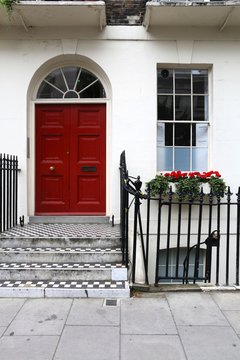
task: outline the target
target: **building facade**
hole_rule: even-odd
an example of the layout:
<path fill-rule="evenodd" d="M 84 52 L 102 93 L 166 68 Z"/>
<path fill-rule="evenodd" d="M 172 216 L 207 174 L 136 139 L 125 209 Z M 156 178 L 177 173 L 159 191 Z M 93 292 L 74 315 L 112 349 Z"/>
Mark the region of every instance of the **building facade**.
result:
<path fill-rule="evenodd" d="M 240 177 L 240 169 L 236 161 L 239 142 L 239 131 L 240 31 L 240 1 L 138 1 L 19 1 L 8 15 L 4 6 L 0 6 L 0 95 L 1 103 L 0 122 L 1 126 L 0 135 L 1 153 L 18 154 L 21 171 L 19 175 L 19 214 L 27 217 L 37 215 L 114 215 L 119 222 L 119 155 L 125 149 L 131 174 L 140 175 L 143 182 L 149 181 L 160 171 L 180 170 L 185 171 L 207 171 L 212 169 L 220 172 L 228 185 L 237 191 Z"/>

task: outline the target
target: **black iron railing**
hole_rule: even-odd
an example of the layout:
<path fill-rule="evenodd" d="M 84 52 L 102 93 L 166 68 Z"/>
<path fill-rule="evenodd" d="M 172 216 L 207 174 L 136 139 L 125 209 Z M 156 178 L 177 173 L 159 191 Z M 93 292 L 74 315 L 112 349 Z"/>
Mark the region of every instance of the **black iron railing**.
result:
<path fill-rule="evenodd" d="M 240 222 L 240 187 L 237 194 L 232 194 L 229 187 L 224 197 L 213 195 L 212 191 L 206 194 L 202 190 L 196 201 L 190 193 L 187 199 L 181 200 L 181 196 L 175 194 L 171 187 L 165 196 L 160 189 L 158 196 L 152 197 L 149 188 L 141 190 L 142 184 L 139 177 L 133 178 L 128 175 L 125 156 L 125 151 L 121 155 L 120 169 L 121 177 L 121 224 L 124 258 L 126 264 L 131 264 L 131 280 L 135 284 L 137 268 L 143 264 L 145 275 L 145 283 L 149 284 L 149 274 L 151 273 L 150 283 L 183 282 L 181 283 L 211 282 L 217 285 L 222 284 L 228 285 L 233 284 L 239 285 Z M 132 251 L 129 257 L 128 250 L 131 246 Z"/>
<path fill-rule="evenodd" d="M 4 155 L 0 154 L 0 233 L 6 230 L 11 228 L 17 224 L 17 216 L 18 194 L 18 159 L 16 156 Z"/>

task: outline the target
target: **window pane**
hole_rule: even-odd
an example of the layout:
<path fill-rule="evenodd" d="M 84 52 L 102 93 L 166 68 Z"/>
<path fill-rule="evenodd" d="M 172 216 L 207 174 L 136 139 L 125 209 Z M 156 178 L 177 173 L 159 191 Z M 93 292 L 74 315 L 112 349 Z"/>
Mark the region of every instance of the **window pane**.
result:
<path fill-rule="evenodd" d="M 165 124 L 163 123 L 158 123 L 157 126 L 157 147 L 163 147 L 165 144 Z"/>
<path fill-rule="evenodd" d="M 158 93 L 173 93 L 173 70 L 165 69 L 159 69 L 157 73 L 158 79 Z"/>
<path fill-rule="evenodd" d="M 46 81 L 47 81 L 52 84 L 56 87 L 65 92 L 67 89 L 66 85 L 63 78 L 62 73 L 60 69 L 58 69 L 54 71 L 46 77 Z"/>
<path fill-rule="evenodd" d="M 165 123 L 159 123 L 157 126 L 157 142 L 158 146 L 173 146 L 173 124 Z"/>
<path fill-rule="evenodd" d="M 185 120 L 191 120 L 191 97 L 189 96 L 176 96 L 175 99 L 175 119 L 184 121 Z"/>
<path fill-rule="evenodd" d="M 208 125 L 206 124 L 194 124 L 193 127 L 193 137 L 195 136 L 195 142 L 193 142 L 193 145 L 199 147 L 208 147 Z M 195 132 L 195 135 L 194 134 Z"/>
<path fill-rule="evenodd" d="M 83 98 L 104 98 L 106 97 L 104 89 L 102 85 L 98 80 L 97 82 L 92 85 L 81 93 L 80 92 L 80 97 Z"/>
<path fill-rule="evenodd" d="M 203 147 L 194 147 L 196 148 L 192 148 L 192 170 L 195 171 L 205 171 L 207 170 L 208 158 L 208 149 Z"/>
<path fill-rule="evenodd" d="M 79 98 L 78 93 L 74 91 L 70 90 L 66 92 L 64 96 L 64 98 Z"/>
<path fill-rule="evenodd" d="M 165 126 L 165 146 L 173 146 L 173 124 L 170 124 L 166 123 Z"/>
<path fill-rule="evenodd" d="M 193 79 L 193 93 L 198 94 L 204 94 L 208 93 L 208 70 L 194 70 L 192 71 Z"/>
<path fill-rule="evenodd" d="M 175 124 L 175 146 L 190 146 L 190 129 L 191 125 L 182 123 L 183 124 Z"/>
<path fill-rule="evenodd" d="M 162 95 L 158 96 L 158 120 L 173 120 L 173 96 L 171 95 Z"/>
<path fill-rule="evenodd" d="M 206 96 L 193 96 L 193 120 L 198 121 L 207 121 L 208 119 L 208 97 Z"/>
<path fill-rule="evenodd" d="M 60 91 L 54 88 L 50 85 L 46 83 L 43 81 L 40 86 L 37 94 L 37 98 L 46 98 L 44 99 L 51 98 L 63 98 L 63 93 Z"/>
<path fill-rule="evenodd" d="M 174 161 L 175 163 L 175 170 L 188 171 L 190 170 L 190 148 L 179 147 L 175 147 Z"/>
<path fill-rule="evenodd" d="M 160 171 L 168 171 L 173 170 L 173 148 L 171 147 L 158 147 L 157 150 L 157 170 Z"/>
<path fill-rule="evenodd" d="M 169 251 L 169 262 L 168 273 L 169 277 L 175 277 L 176 273 L 177 257 L 177 248 L 170 248 Z M 159 250 L 158 277 L 165 277 L 166 273 L 166 266 L 167 250 L 163 249 Z M 179 248 L 179 257 L 178 276 L 181 277 L 183 276 L 183 263 L 186 257 L 187 253 L 187 248 Z M 194 277 L 196 249 L 193 249 L 190 253 L 189 262 L 188 277 Z M 206 250 L 204 249 L 199 249 L 199 269 L 198 276 L 203 278 L 203 266 Z M 170 278 L 168 281 L 161 279 L 161 282 L 171 282 Z M 180 282 L 180 280 L 173 280 L 173 282 Z"/>
<path fill-rule="evenodd" d="M 77 84 L 76 91 L 80 92 L 82 90 L 85 88 L 97 79 L 95 75 L 86 70 L 82 69 L 79 79 L 78 83 Z"/>
<path fill-rule="evenodd" d="M 175 92 L 178 94 L 190 94 L 191 92 L 191 70 L 182 70 L 178 69 L 180 70 L 175 70 Z"/>
<path fill-rule="evenodd" d="M 62 70 L 66 79 L 66 81 L 68 85 L 69 89 L 73 90 L 74 88 L 77 77 L 80 70 L 80 68 L 76 67 L 63 67 Z"/>

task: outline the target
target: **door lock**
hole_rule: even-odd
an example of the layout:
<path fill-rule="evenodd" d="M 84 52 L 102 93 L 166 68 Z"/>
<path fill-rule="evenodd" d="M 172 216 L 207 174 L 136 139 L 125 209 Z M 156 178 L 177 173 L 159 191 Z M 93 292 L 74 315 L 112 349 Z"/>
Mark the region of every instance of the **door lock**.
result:
<path fill-rule="evenodd" d="M 49 169 L 50 171 L 54 171 L 55 169 L 55 167 L 54 166 L 50 166 Z"/>

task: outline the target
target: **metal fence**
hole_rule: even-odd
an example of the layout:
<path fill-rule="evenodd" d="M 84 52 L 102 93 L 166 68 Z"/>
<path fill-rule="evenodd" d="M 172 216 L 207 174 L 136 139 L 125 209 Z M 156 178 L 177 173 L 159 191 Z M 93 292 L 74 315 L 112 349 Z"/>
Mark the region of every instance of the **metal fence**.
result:
<path fill-rule="evenodd" d="M 122 152 L 120 162 L 121 186 L 121 224 L 123 251 L 123 257 L 126 265 L 131 264 L 131 282 L 136 283 L 136 276 L 139 266 L 143 266 L 146 285 L 150 282 L 154 284 L 176 282 L 186 283 L 207 282 L 226 285 L 233 284 L 239 285 L 240 220 L 240 190 L 235 194 L 228 188 L 224 197 L 201 191 L 197 201 L 190 196 L 183 200 L 175 194 L 171 187 L 165 196 L 160 190 L 158 196 L 152 198 L 149 187 L 143 191 L 140 177 L 130 177 L 127 170 L 125 152 Z M 130 246 L 132 250 L 130 257 L 128 250 Z M 154 280 L 149 280 L 149 273 Z M 141 248 L 141 254 L 138 253 Z"/>
<path fill-rule="evenodd" d="M 17 224 L 17 214 L 18 192 L 18 157 L 10 155 L 0 154 L 0 233 L 8 229 L 9 229 Z"/>

